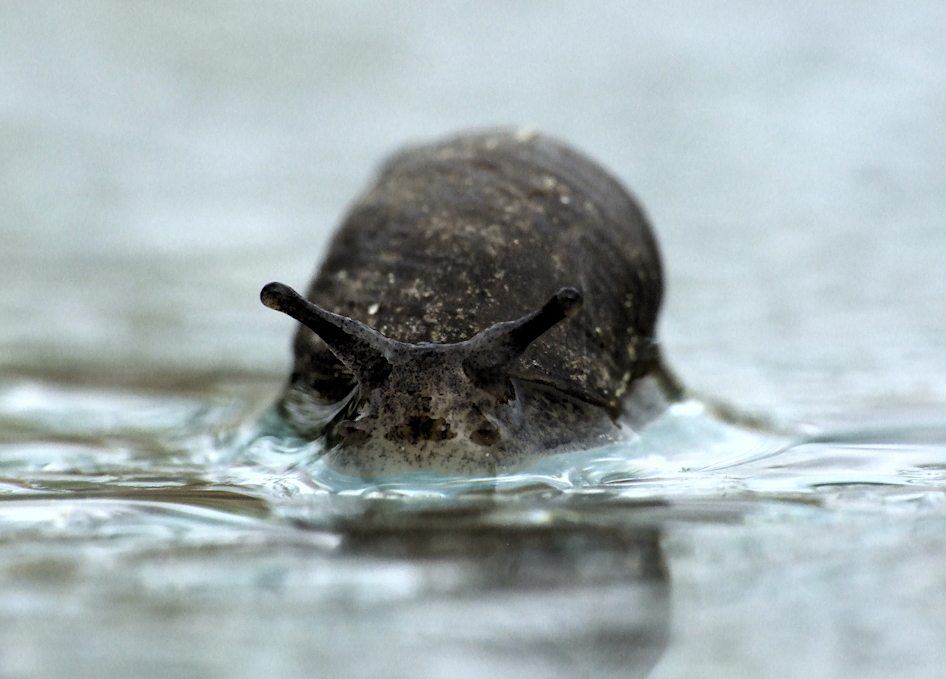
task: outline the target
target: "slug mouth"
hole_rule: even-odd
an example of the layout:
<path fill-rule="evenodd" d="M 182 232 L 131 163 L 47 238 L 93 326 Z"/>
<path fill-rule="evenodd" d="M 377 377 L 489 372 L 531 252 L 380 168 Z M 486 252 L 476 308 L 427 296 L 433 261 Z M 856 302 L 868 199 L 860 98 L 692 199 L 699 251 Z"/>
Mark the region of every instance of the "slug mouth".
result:
<path fill-rule="evenodd" d="M 415 444 L 423 440 L 437 442 L 452 439 L 457 436 L 446 419 L 441 417 L 434 418 L 421 414 L 410 416 L 398 424 L 388 429 L 384 436 L 385 440 Z"/>

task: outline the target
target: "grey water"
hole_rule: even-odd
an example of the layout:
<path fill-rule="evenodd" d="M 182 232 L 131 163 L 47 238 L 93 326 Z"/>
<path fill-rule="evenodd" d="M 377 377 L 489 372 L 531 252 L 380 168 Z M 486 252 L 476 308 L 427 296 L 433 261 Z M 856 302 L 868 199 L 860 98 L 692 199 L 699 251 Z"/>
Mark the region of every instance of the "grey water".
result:
<path fill-rule="evenodd" d="M 0 677 L 558 677 L 940 677 L 946 664 L 946 116 L 946 6 L 939 2 L 837 2 L 822 6 L 773 2 L 589 3 L 204 2 L 146 3 L 85 1 L 0 5 Z M 690 394 L 628 444 L 553 459 L 504 478 L 462 479 L 417 475 L 367 483 L 333 474 L 318 461 L 318 446 L 275 432 L 269 410 L 289 369 L 291 322 L 259 305 L 258 290 L 271 279 L 304 288 L 338 219 L 385 155 L 404 144 L 471 127 L 529 125 L 566 140 L 612 169 L 640 198 L 659 236 L 669 285 L 659 333 L 665 355 Z"/>

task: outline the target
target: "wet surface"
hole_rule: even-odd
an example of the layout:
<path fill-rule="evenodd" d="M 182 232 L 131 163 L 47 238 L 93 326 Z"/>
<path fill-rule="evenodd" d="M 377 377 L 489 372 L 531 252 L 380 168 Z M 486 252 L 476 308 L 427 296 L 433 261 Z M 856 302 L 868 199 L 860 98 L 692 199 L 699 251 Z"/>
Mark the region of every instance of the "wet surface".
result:
<path fill-rule="evenodd" d="M 276 435 L 254 389 L 221 383 L 204 393 L 156 394 L 19 382 L 0 390 L 0 569 L 3 591 L 0 624 L 4 676 L 163 676 L 172 671 L 189 676 L 293 676 L 325 671 L 328 676 L 688 676 L 696 666 L 707 676 L 776 676 L 785 671 L 831 676 L 887 676 L 902 669 L 905 654 L 916 676 L 935 676 L 943 648 L 946 535 L 946 426 L 791 436 L 727 423 L 698 401 L 681 402 L 629 444 L 551 459 L 513 476 L 476 479 L 418 474 L 369 483 L 333 472 L 318 461 L 319 445 Z"/>

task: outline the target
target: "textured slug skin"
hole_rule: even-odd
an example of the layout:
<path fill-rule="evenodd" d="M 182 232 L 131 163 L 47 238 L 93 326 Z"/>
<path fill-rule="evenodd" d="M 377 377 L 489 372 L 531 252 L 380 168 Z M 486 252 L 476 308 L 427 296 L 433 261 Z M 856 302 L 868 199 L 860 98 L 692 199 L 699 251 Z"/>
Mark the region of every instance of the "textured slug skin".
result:
<path fill-rule="evenodd" d="M 662 270 L 656 242 L 641 210 L 620 184 L 595 163 L 568 147 L 542 136 L 509 133 L 468 136 L 404 151 L 386 163 L 376 184 L 352 208 L 334 238 L 306 297 L 328 310 L 363 321 L 393 339 L 409 343 L 463 341 L 496 322 L 512 320 L 542 305 L 553 292 L 568 285 L 582 290 L 585 305 L 577 317 L 554 328 L 531 345 L 511 375 L 551 384 L 616 409 L 629 380 L 649 373 L 656 365 L 655 326 L 662 295 Z M 349 388 L 343 367 L 313 332 L 301 327 L 295 341 L 296 375 L 318 376 L 319 391 L 336 394 Z"/>

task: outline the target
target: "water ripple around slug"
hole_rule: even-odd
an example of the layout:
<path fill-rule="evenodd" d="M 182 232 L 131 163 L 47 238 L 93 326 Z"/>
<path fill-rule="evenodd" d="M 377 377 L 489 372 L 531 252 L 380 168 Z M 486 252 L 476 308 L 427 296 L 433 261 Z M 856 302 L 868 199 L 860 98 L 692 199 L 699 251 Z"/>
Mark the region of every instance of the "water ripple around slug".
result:
<path fill-rule="evenodd" d="M 924 423 L 923 427 L 789 434 L 739 426 L 715 417 L 703 403 L 693 400 L 678 403 L 631 442 L 548 458 L 519 472 L 496 478 L 464 478 L 417 472 L 369 482 L 334 472 L 320 461 L 321 443 L 299 440 L 285 431 L 271 411 L 249 412 L 246 404 L 234 400 L 71 389 L 24 381 L 0 389 L 0 482 L 7 497 L 30 493 L 126 494 L 198 487 L 230 489 L 282 508 L 330 495 L 371 498 L 400 497 L 456 499 L 488 491 L 509 495 L 541 487 L 556 493 L 603 492 L 614 497 L 672 500 L 700 497 L 829 498 L 840 488 L 874 486 L 882 496 L 942 491 L 946 477 L 946 423 Z"/>

